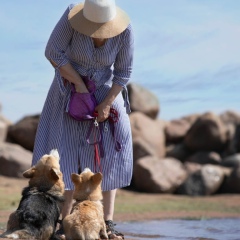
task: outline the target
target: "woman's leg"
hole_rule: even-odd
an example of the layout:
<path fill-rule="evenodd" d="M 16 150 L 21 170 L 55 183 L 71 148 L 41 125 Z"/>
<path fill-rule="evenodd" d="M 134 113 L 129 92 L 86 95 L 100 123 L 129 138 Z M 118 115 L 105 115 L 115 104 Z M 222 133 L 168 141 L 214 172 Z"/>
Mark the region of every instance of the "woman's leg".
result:
<path fill-rule="evenodd" d="M 113 218 L 114 212 L 114 208 L 115 200 L 117 189 L 112 190 L 103 192 L 103 197 L 104 215 L 104 219 L 106 223 L 107 231 L 108 235 L 110 239 L 124 239 L 124 238 L 123 234 L 120 233 L 115 230 L 114 229 Z"/>
<path fill-rule="evenodd" d="M 107 220 L 113 220 L 114 210 L 115 198 L 117 189 L 113 189 L 115 190 L 107 191 L 103 192 L 103 198 L 104 214 L 104 219 Z"/>
<path fill-rule="evenodd" d="M 64 197 L 65 199 L 61 214 L 62 215 L 62 219 L 63 219 L 68 215 L 70 214 L 72 208 L 73 200 L 73 190 L 65 190 Z M 57 235 L 59 235 L 60 239 L 65 239 L 65 236 L 63 227 L 62 223 L 60 223 L 59 228 L 56 232 Z"/>
<path fill-rule="evenodd" d="M 64 196 L 65 198 L 65 200 L 62 211 L 62 219 L 63 219 L 68 215 L 70 214 L 72 208 L 73 200 L 73 190 L 65 190 Z"/>

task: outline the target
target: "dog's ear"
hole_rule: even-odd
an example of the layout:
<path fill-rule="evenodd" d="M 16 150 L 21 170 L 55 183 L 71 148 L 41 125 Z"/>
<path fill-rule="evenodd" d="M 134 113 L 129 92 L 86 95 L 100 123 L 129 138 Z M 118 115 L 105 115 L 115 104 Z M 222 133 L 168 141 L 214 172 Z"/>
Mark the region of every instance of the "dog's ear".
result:
<path fill-rule="evenodd" d="M 52 149 L 49 154 L 50 155 L 52 155 L 53 156 L 59 160 L 60 159 L 59 154 L 57 149 Z"/>
<path fill-rule="evenodd" d="M 92 180 L 95 184 L 99 184 L 102 180 L 102 175 L 100 172 L 95 174 L 91 177 Z"/>
<path fill-rule="evenodd" d="M 25 178 L 32 178 L 34 175 L 35 171 L 35 167 L 33 167 L 29 169 L 24 172 L 23 175 Z"/>
<path fill-rule="evenodd" d="M 60 172 L 60 171 L 54 168 L 51 168 L 50 172 L 51 176 L 54 180 L 58 180 L 60 177 L 59 178 Z"/>
<path fill-rule="evenodd" d="M 75 183 L 81 182 L 81 178 L 80 175 L 73 173 L 71 176 L 72 182 Z"/>

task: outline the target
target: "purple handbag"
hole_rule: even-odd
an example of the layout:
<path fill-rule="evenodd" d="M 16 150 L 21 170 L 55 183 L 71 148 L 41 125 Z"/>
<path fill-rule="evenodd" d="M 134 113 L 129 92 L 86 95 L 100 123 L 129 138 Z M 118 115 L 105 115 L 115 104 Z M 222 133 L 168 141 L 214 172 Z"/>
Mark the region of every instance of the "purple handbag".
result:
<path fill-rule="evenodd" d="M 94 94 L 96 88 L 93 80 L 91 80 L 87 77 L 82 76 L 82 78 L 89 92 L 90 93 L 80 93 L 76 92 L 74 84 L 71 85 L 71 95 L 69 104 L 69 108 L 68 112 L 71 117 L 78 121 L 90 120 L 94 118 L 94 112 L 96 105 L 97 107 L 97 102 L 95 97 Z"/>

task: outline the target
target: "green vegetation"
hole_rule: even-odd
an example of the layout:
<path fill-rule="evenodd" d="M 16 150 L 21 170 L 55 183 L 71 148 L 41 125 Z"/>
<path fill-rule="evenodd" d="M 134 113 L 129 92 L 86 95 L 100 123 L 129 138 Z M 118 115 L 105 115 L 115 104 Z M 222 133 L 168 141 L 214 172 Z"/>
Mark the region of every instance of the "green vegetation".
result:
<path fill-rule="evenodd" d="M 13 210 L 17 208 L 21 197 L 21 194 L 19 192 L 15 193 L 11 192 L 12 193 L 5 193 L 7 192 L 3 191 L 7 189 L 0 188 L 0 211 L 3 210 Z"/>
<path fill-rule="evenodd" d="M 158 213 L 167 215 L 169 213 L 186 213 L 186 217 L 191 216 L 191 213 L 198 212 L 197 216 L 203 217 L 209 215 L 208 213 L 220 213 L 225 214 L 240 215 L 240 196 L 221 196 L 213 197 L 215 196 L 203 197 L 193 197 L 176 195 L 154 194 L 150 194 L 127 191 L 120 191 L 117 195 L 115 207 L 115 213 L 120 215 L 125 214 L 145 214 L 149 213 L 154 215 L 154 213 Z M 18 190 L 11 188 L 7 189 L 3 187 L 0 187 L 0 211 L 11 211 L 15 210 L 18 206 L 21 197 L 21 193 L 19 189 Z"/>
<path fill-rule="evenodd" d="M 124 195 L 116 198 L 115 213 L 147 213 L 162 212 L 160 213 L 167 212 L 184 212 L 188 213 L 195 212 L 208 212 L 233 213 L 240 213 L 240 209 L 239 205 L 233 206 L 235 205 L 230 204 L 223 198 L 217 201 L 213 197 L 210 199 L 206 197 L 193 197 L 174 195 L 170 197 L 163 194 L 162 195 L 156 194 L 157 195 L 149 194 L 150 195 L 138 193 L 135 196 L 134 194 Z"/>

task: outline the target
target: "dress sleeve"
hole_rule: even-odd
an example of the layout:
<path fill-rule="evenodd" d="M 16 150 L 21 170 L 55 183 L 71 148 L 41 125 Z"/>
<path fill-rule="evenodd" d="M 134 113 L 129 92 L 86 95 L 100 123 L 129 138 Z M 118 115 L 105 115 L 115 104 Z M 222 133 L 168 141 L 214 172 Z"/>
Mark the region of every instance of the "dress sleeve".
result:
<path fill-rule="evenodd" d="M 68 63 L 69 63 L 69 61 L 66 55 L 66 51 L 71 40 L 74 31 L 71 26 L 68 20 L 68 14 L 70 10 L 70 6 L 69 6 L 60 19 L 53 30 L 48 41 L 45 51 L 45 55 L 47 59 L 55 65 L 56 64 L 58 68 Z"/>
<path fill-rule="evenodd" d="M 131 25 L 129 25 L 127 29 L 124 32 L 123 41 L 122 46 L 116 57 L 116 59 L 114 65 L 113 76 L 114 76 L 112 81 L 116 84 L 125 87 L 130 78 L 132 72 L 133 58 L 134 46 L 134 42 L 133 31 Z"/>

